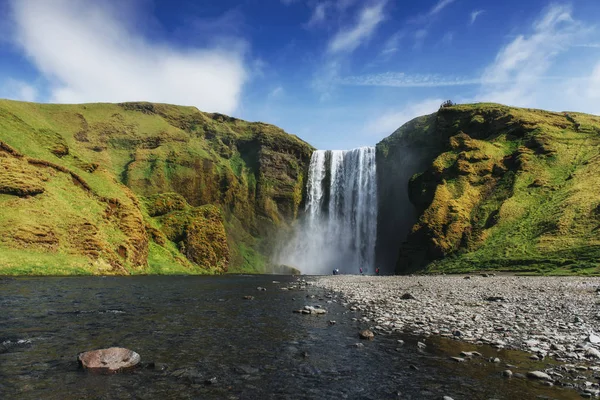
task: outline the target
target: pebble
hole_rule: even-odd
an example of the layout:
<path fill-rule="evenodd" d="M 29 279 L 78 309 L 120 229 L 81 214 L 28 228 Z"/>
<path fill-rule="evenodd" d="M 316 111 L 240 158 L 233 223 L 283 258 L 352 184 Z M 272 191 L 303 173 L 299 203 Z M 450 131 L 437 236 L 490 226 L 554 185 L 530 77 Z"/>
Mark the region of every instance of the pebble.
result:
<path fill-rule="evenodd" d="M 527 373 L 527 377 L 544 380 L 552 380 L 552 378 L 547 374 L 543 372 L 539 371 L 530 371 L 528 372 Z"/>
<path fill-rule="evenodd" d="M 362 339 L 369 340 L 373 340 L 374 338 L 374 333 L 371 331 L 367 329 L 364 330 L 359 332 L 359 337 Z"/>
<path fill-rule="evenodd" d="M 597 335 L 593 333 L 591 333 L 588 337 L 588 341 L 593 344 L 597 344 L 600 343 L 600 336 Z"/>
<path fill-rule="evenodd" d="M 586 350 L 586 355 L 590 357 L 599 358 L 600 358 L 600 351 L 595 348 L 591 347 Z"/>
<path fill-rule="evenodd" d="M 509 378 L 513 376 L 513 372 L 511 370 L 507 369 L 508 370 L 504 370 L 502 374 L 504 375 L 502 376 L 508 377 L 509 377 Z"/>
<path fill-rule="evenodd" d="M 340 293 L 339 302 L 350 310 L 360 312 L 360 318 L 365 318 L 371 323 L 382 328 L 382 333 L 392 332 L 413 334 L 421 336 L 440 335 L 475 344 L 488 344 L 494 347 L 527 351 L 541 359 L 550 356 L 561 361 L 580 363 L 584 358 L 600 359 L 600 351 L 593 346 L 600 345 L 600 333 L 596 333 L 600 314 L 597 309 L 598 295 L 596 291 L 600 286 L 597 278 L 584 277 L 539 277 L 493 276 L 489 273 L 483 273 L 487 279 L 454 275 L 424 276 L 392 276 L 380 277 L 344 275 L 332 277 L 325 276 L 315 279 L 315 285 L 331 292 Z"/>

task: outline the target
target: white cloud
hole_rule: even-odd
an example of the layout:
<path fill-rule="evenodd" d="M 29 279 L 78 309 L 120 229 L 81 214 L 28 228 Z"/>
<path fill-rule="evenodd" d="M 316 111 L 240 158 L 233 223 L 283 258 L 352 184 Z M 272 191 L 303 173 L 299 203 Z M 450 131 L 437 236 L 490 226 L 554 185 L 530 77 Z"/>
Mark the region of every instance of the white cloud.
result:
<path fill-rule="evenodd" d="M 405 123 L 419 116 L 432 113 L 438 110 L 443 101 L 441 98 L 431 98 L 409 105 L 409 106 L 399 110 L 389 110 L 378 117 L 370 121 L 364 126 L 364 133 L 374 136 L 379 139 L 388 136 Z"/>
<path fill-rule="evenodd" d="M 600 43 L 584 43 L 580 44 L 575 44 L 574 47 L 592 48 L 600 48 Z"/>
<path fill-rule="evenodd" d="M 370 86 L 393 87 L 403 88 L 426 87 L 440 87 L 455 86 L 478 85 L 482 83 L 481 79 L 477 78 L 451 77 L 432 74 L 421 74 L 413 75 L 400 72 L 387 72 L 378 74 L 351 76 L 337 79 L 336 83 L 341 85 L 354 86 Z"/>
<path fill-rule="evenodd" d="M 268 97 L 269 100 L 272 100 L 280 97 L 283 96 L 284 92 L 285 92 L 283 87 L 281 86 L 277 86 L 269 92 Z"/>
<path fill-rule="evenodd" d="M 356 24 L 341 30 L 331 39 L 328 45 L 328 52 L 332 54 L 346 52 L 352 52 L 363 43 L 370 38 L 380 23 L 384 21 L 385 16 L 383 11 L 386 1 L 381 1 L 364 7 L 360 12 Z"/>
<path fill-rule="evenodd" d="M 427 24 L 431 22 L 434 17 L 438 14 L 445 8 L 457 0 L 440 0 L 426 13 L 417 15 L 417 16 L 410 19 L 409 18 L 409 22 L 417 24 Z"/>
<path fill-rule="evenodd" d="M 24 101 L 33 102 L 38 99 L 38 91 L 35 86 L 31 85 L 26 82 L 9 78 L 5 82 L 0 89 L 0 98 L 5 98 Z"/>
<path fill-rule="evenodd" d="M 415 38 L 414 48 L 419 48 L 423 45 L 424 41 L 428 34 L 428 30 L 426 29 L 419 29 L 414 32 L 414 40 Z"/>
<path fill-rule="evenodd" d="M 234 112 L 238 105 L 243 85 L 249 76 L 244 61 L 245 45 L 238 40 L 210 48 L 174 49 L 165 44 L 152 43 L 133 30 L 112 3 L 69 0 L 12 0 L 12 8 L 16 30 L 17 41 L 27 56 L 50 83 L 51 102 L 114 102 L 134 100 L 142 100 L 192 105 L 207 111 Z"/>
<path fill-rule="evenodd" d="M 589 80 L 589 84 L 587 88 L 587 93 L 590 98 L 600 99 L 600 61 L 593 70 Z M 600 114 L 600 104 L 596 105 L 596 109 L 595 113 Z"/>
<path fill-rule="evenodd" d="M 452 3 L 457 0 L 439 0 L 430 11 L 428 15 L 434 15 L 440 12 L 446 7 Z"/>
<path fill-rule="evenodd" d="M 318 26 L 325 22 L 327 17 L 327 11 L 330 7 L 332 3 L 326 2 L 317 3 L 312 12 L 310 20 L 306 23 L 306 27 L 310 28 L 313 27 Z"/>
<path fill-rule="evenodd" d="M 331 59 L 321 66 L 321 67 L 317 72 L 311 84 L 312 88 L 320 93 L 320 101 L 324 101 L 330 98 L 333 92 L 341 70 L 342 66 L 340 61 L 335 59 Z"/>
<path fill-rule="evenodd" d="M 480 15 L 486 11 L 484 10 L 475 10 L 470 13 L 470 23 L 471 25 L 475 22 L 479 15 Z"/>
<path fill-rule="evenodd" d="M 405 32 L 399 31 L 390 36 L 387 41 L 386 41 L 380 54 L 382 56 L 389 56 L 395 53 L 399 50 L 400 42 L 405 35 Z"/>
<path fill-rule="evenodd" d="M 528 35 L 519 35 L 498 53 L 494 62 L 485 69 L 482 79 L 485 84 L 477 97 L 481 100 L 490 100 L 506 104 L 526 106 L 537 103 L 536 97 L 539 93 L 540 84 L 551 67 L 557 56 L 570 47 L 573 42 L 582 32 L 582 26 L 571 18 L 571 7 L 555 5 L 547 9 L 543 15 L 533 25 L 533 32 Z"/>
<path fill-rule="evenodd" d="M 449 32 L 445 33 L 441 40 L 441 43 L 444 45 L 450 45 L 453 40 L 454 36 L 454 33 L 452 32 Z"/>

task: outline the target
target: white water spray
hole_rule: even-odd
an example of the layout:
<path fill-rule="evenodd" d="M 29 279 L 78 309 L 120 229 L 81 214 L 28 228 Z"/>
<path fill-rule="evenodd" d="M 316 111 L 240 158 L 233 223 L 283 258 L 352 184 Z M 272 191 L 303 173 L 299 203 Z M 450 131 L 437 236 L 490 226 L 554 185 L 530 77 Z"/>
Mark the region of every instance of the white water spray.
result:
<path fill-rule="evenodd" d="M 305 219 L 298 224 L 294 238 L 285 245 L 278 258 L 279 263 L 293 266 L 299 269 L 305 274 L 328 274 L 335 268 L 339 268 L 341 273 L 358 273 L 361 267 L 365 273 L 372 273 L 374 269 L 375 249 L 377 230 L 377 194 L 375 152 L 375 147 L 363 147 L 346 151 L 315 151 L 311 158 L 307 186 L 307 197 L 305 213 Z"/>

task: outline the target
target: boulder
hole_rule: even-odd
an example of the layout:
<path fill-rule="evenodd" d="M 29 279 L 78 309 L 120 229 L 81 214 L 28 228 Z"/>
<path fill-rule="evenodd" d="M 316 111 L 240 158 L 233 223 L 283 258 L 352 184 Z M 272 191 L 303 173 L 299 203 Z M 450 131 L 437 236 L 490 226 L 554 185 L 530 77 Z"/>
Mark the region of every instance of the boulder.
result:
<path fill-rule="evenodd" d="M 80 353 L 78 356 L 79 363 L 83 368 L 99 372 L 116 373 L 133 368 L 139 364 L 141 359 L 140 354 L 125 348 L 113 347 L 111 348 L 94 350 Z"/>

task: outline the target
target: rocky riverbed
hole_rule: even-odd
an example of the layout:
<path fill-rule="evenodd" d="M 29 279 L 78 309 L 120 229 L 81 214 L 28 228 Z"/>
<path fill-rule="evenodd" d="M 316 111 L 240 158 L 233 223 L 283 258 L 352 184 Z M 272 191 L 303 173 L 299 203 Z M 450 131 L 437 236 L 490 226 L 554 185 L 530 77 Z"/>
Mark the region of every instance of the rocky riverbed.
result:
<path fill-rule="evenodd" d="M 360 312 L 360 321 L 377 333 L 381 334 L 399 332 L 425 336 L 437 335 L 475 344 L 490 345 L 497 348 L 516 349 L 528 352 L 533 360 L 553 359 L 560 362 L 559 366 L 547 369 L 548 381 L 559 379 L 566 373 L 571 372 L 575 374 L 587 371 L 589 380 L 600 372 L 600 279 L 579 277 L 534 277 L 496 276 L 491 273 L 471 276 L 365 276 L 348 275 L 323 277 L 316 278 L 315 285 L 333 293 L 332 299 L 342 303 L 350 310 Z M 598 383 L 586 381 L 589 395 L 598 395 Z M 472 354 L 457 355 L 456 360 L 468 359 Z"/>

